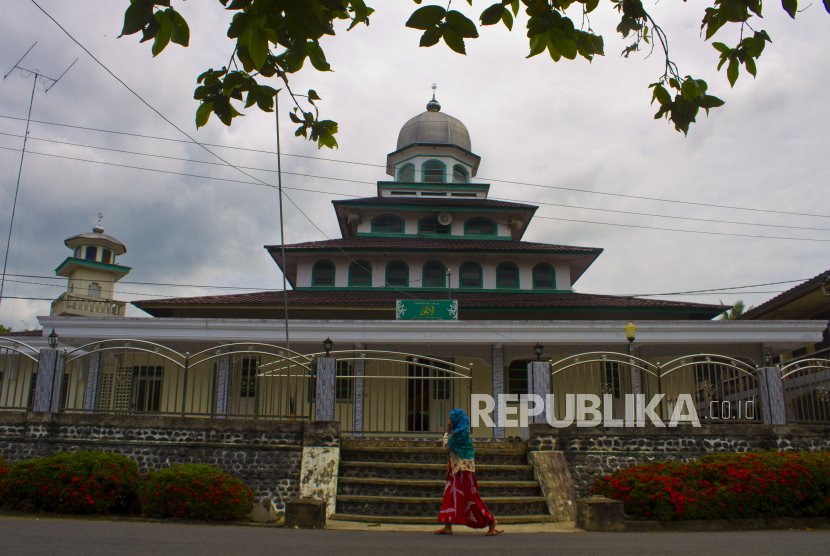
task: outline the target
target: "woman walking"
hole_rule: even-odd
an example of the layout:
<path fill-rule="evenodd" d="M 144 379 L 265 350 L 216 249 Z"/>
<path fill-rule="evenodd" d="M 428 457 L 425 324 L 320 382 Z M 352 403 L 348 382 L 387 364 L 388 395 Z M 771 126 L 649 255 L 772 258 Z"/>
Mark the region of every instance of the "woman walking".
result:
<path fill-rule="evenodd" d="M 455 409 L 450 413 L 442 443 L 449 451 L 448 469 L 441 510 L 437 521 L 445 523 L 445 527 L 435 531 L 435 534 L 452 534 L 452 524 L 459 524 L 478 529 L 488 527 L 487 536 L 498 535 L 504 531 L 495 529 L 498 523 L 480 498 L 475 472 L 474 457 L 474 447 L 469 435 L 469 421 L 463 410 Z"/>

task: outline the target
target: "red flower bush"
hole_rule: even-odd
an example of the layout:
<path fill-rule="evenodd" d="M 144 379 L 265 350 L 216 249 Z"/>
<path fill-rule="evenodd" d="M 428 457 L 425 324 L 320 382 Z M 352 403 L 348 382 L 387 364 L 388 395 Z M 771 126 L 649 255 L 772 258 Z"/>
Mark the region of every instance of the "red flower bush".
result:
<path fill-rule="evenodd" d="M 50 511 L 64 513 L 106 513 L 126 510 L 135 500 L 140 476 L 135 462 L 127 457 L 114 453 L 80 451 L 76 453 L 61 453 L 35 460 L 25 460 L 5 469 L 0 464 L 0 506 L 10 509 L 29 511 Z"/>
<path fill-rule="evenodd" d="M 830 453 L 790 452 L 757 452 L 744 454 L 706 456 L 688 463 L 665 462 L 646 464 L 615 472 L 596 481 L 592 488 L 593 493 L 623 501 L 626 513 L 647 520 L 687 520 L 827 516 L 830 512 Z"/>
<path fill-rule="evenodd" d="M 172 517 L 214 520 L 225 520 L 240 519 L 249 515 L 253 508 L 253 493 L 242 481 L 212 466 L 201 464 L 181 464 L 168 467 L 157 472 L 148 474 L 139 487 L 139 498 L 143 515 L 153 517 Z"/>

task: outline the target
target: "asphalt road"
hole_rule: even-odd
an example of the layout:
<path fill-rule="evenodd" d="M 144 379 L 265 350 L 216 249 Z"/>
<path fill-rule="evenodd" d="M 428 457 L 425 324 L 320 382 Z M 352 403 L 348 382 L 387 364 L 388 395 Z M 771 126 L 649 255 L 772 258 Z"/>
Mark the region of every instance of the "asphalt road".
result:
<path fill-rule="evenodd" d="M 662 555 L 721 555 L 784 556 L 830 554 L 830 531 L 782 531 L 707 533 L 651 533 L 505 534 L 490 538 L 477 535 L 458 535 L 443 537 L 427 533 L 369 531 L 324 531 L 179 524 L 129 523 L 40 519 L 0 519 L 0 555 L 5 556 L 76 555 L 139 556 L 184 555 L 217 556 L 290 554 L 321 556 L 331 554 L 341 555 L 440 554 L 508 555 L 545 554 L 636 556 Z"/>

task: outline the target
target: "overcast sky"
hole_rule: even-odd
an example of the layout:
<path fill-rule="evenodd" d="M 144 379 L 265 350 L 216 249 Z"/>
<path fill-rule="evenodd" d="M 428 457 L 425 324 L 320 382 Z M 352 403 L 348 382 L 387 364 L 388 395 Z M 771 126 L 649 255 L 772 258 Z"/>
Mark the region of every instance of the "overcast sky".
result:
<path fill-rule="evenodd" d="M 706 222 L 542 205 L 523 239 L 606 249 L 575 286 L 576 291 L 607 294 L 647 294 L 729 287 L 809 278 L 830 268 L 830 228 L 828 144 L 830 65 L 830 17 L 818 1 L 793 21 L 773 2 L 755 28 L 766 28 L 773 40 L 759 61 L 757 80 L 743 72 L 733 90 L 717 67 L 717 52 L 698 36 L 705 3 L 668 1 L 647 6 L 669 36 L 671 52 L 682 73 L 705 79 L 726 105 L 699 119 L 686 138 L 665 121 L 654 121 L 648 86 L 662 74 L 661 52 L 618 56 L 630 41 L 614 33 L 616 11 L 604 0 L 590 20 L 594 30 L 604 35 L 606 57 L 555 63 L 545 54 L 526 61 L 525 15 L 521 13 L 511 34 L 502 25 L 481 29 L 482 38 L 467 41 L 467 56 L 456 55 L 443 44 L 418 49 L 419 31 L 404 28 L 414 2 L 373 0 L 371 23 L 322 41 L 334 73 L 322 74 L 309 67 L 291 80 L 295 91 L 317 89 L 322 115 L 340 123 L 339 150 L 333 152 L 295 138 L 283 107 L 283 151 L 327 160 L 283 157 L 284 171 L 360 181 L 366 184 L 284 175 L 283 185 L 330 193 L 287 192 L 323 234 L 294 207 L 286 204 L 286 241 L 292 243 L 340 236 L 331 202 L 338 194 L 374 196 L 376 181 L 388 179 L 382 167 L 403 123 L 423 111 L 435 81 L 443 111 L 460 119 L 470 130 L 473 151 L 482 157 L 478 181 L 492 180 L 491 197 L 711 220 Z M 92 228 L 103 211 L 105 231 L 128 245 L 119 263 L 133 268 L 125 281 L 280 289 L 282 276 L 262 245 L 279 243 L 278 197 L 274 189 L 44 156 L 40 153 L 249 182 L 232 169 L 46 142 L 42 139 L 205 161 L 216 161 L 197 146 L 33 123 L 23 168 L 7 274 L 49 277 L 70 252 L 62 241 Z M 196 77 L 207 68 L 226 65 L 234 44 L 225 37 L 229 16 L 217 1 L 175 2 L 191 25 L 190 48 L 171 44 L 156 60 L 136 35 L 118 39 L 127 0 L 71 2 L 39 0 L 40 5 L 152 106 L 201 142 L 275 151 L 274 117 L 251 108 L 228 129 L 215 118 L 197 133 L 194 122 Z M 77 57 L 79 61 L 50 93 L 36 92 L 31 117 L 36 120 L 175 139 L 185 138 L 126 90 L 28 1 L 17 0 L 0 21 L 0 68 L 4 74 L 36 40 L 37 45 L 21 64 L 55 78 Z M 4 252 L 20 156 L 25 121 L 0 117 L 0 148 L 0 167 L 0 255 Z M 33 80 L 16 71 L 0 84 L 0 115 L 26 119 Z M 0 323 L 18 329 L 37 326 L 37 315 L 49 315 L 49 301 L 3 299 Z M 54 299 L 66 286 L 65 281 L 8 276 L 4 296 Z M 498 180 L 712 204 L 822 215 L 807 217 L 659 202 L 502 183 Z M 219 294 L 229 291 L 120 283 L 117 299 Z M 794 284 L 753 288 L 755 292 L 666 297 L 692 301 L 758 304 Z M 711 232 L 826 240 L 798 241 L 684 233 L 573 222 L 564 219 Z M 276 156 L 215 149 L 234 164 L 276 170 Z M 452 5 L 475 20 L 489 2 L 457 3 Z M 727 26 L 715 38 L 734 45 L 740 30 Z M 276 185 L 276 173 L 260 171 L 254 175 Z M 130 306 L 128 316 L 146 316 Z M 338 164 L 333 159 L 367 164 Z"/>

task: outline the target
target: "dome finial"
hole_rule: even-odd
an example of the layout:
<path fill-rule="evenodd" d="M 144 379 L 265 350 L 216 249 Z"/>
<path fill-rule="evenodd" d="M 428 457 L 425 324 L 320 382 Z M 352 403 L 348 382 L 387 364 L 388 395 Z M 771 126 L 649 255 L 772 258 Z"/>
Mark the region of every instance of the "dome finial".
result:
<path fill-rule="evenodd" d="M 431 87 L 433 90 L 433 97 L 431 101 L 427 105 L 427 110 L 433 112 L 438 112 L 442 109 L 440 103 L 436 100 L 435 95 L 435 90 L 437 89 L 437 85 L 434 82 Z"/>
<path fill-rule="evenodd" d="M 103 234 L 105 230 L 103 228 L 101 225 L 101 222 L 104 216 L 104 214 L 100 212 L 98 214 L 98 224 L 93 228 L 93 232 Z"/>

